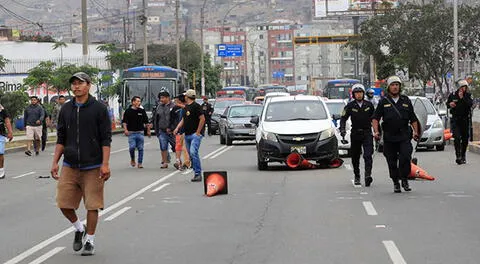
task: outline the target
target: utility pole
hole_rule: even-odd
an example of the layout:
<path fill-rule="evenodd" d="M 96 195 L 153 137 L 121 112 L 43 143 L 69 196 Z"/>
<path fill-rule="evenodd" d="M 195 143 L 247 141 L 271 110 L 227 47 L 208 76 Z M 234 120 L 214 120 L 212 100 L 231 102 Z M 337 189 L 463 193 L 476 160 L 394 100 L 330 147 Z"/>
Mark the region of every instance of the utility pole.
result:
<path fill-rule="evenodd" d="M 204 27 L 205 19 L 204 14 L 207 0 L 204 0 L 203 5 L 201 9 L 201 55 L 201 95 L 204 96 L 205 96 L 206 91 L 205 90 L 205 74 L 204 56 Z"/>
<path fill-rule="evenodd" d="M 142 20 L 143 24 L 143 36 L 144 40 L 143 55 L 143 61 L 144 65 L 148 65 L 148 49 L 147 30 L 147 23 L 148 19 L 147 12 L 147 0 L 143 0 L 143 16 Z"/>
<path fill-rule="evenodd" d="M 82 14 L 82 42 L 83 60 L 83 64 L 86 65 L 88 64 L 88 35 L 87 16 L 87 0 L 82 0 L 81 4 Z"/>
<path fill-rule="evenodd" d="M 455 83 L 459 78 L 459 74 L 458 55 L 458 0 L 453 0 L 453 6 L 454 18 L 453 16 L 454 22 L 454 51 L 453 49 L 454 55 L 454 79 L 453 79 Z"/>
<path fill-rule="evenodd" d="M 181 70 L 180 53 L 180 43 L 179 24 L 179 14 L 180 4 L 180 0 L 175 0 L 175 9 L 176 27 L 176 51 L 177 65 L 177 69 L 180 70 Z M 202 49 L 203 51 L 203 46 Z"/>
<path fill-rule="evenodd" d="M 127 39 L 127 26 L 126 19 L 127 18 L 123 17 L 123 26 L 124 48 L 124 52 L 127 52 L 128 48 Z"/>
<path fill-rule="evenodd" d="M 355 48 L 354 63 L 355 63 L 354 68 L 354 73 L 355 79 L 359 79 L 359 49 L 357 48 Z M 354 35 L 358 35 L 359 27 L 359 18 L 358 16 L 354 16 L 353 18 L 354 34 Z"/>
<path fill-rule="evenodd" d="M 251 51 L 251 83 L 253 87 L 255 84 L 255 48 L 256 44 L 255 42 L 253 43 L 249 42 Z"/>

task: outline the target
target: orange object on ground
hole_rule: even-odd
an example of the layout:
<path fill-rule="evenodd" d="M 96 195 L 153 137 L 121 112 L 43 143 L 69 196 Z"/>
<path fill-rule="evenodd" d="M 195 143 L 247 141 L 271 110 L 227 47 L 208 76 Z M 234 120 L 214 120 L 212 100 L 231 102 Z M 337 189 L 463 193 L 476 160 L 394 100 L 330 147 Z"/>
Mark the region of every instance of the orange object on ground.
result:
<path fill-rule="evenodd" d="M 411 171 L 409 177 L 412 178 L 418 178 L 431 181 L 435 180 L 435 178 L 431 176 L 424 170 L 418 166 L 412 163 L 411 164 Z"/>
<path fill-rule="evenodd" d="M 286 159 L 286 163 L 288 167 L 293 169 L 300 168 L 315 168 L 315 165 L 310 163 L 310 162 L 302 157 L 299 153 L 294 152 L 294 153 L 289 154 Z"/>
<path fill-rule="evenodd" d="M 227 181 L 227 177 L 226 172 L 205 172 L 204 177 L 205 178 L 204 183 L 205 192 L 206 196 L 210 197 L 214 196 L 218 194 L 227 194 L 228 192 Z"/>

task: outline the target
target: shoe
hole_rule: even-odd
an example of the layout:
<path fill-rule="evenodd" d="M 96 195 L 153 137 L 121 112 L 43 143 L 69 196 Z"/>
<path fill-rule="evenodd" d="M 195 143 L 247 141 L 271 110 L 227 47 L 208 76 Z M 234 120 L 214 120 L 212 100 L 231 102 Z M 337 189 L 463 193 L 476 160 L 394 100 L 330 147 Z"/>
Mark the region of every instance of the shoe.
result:
<path fill-rule="evenodd" d="M 0 176 L 0 179 L 5 179 L 5 174 L 2 176 Z"/>
<path fill-rule="evenodd" d="M 30 150 L 26 150 L 28 151 L 25 151 L 25 154 L 28 156 L 32 156 L 32 152 Z"/>
<path fill-rule="evenodd" d="M 396 182 L 394 182 L 394 193 L 401 193 L 400 184 L 398 181 Z"/>
<path fill-rule="evenodd" d="M 402 186 L 404 189 L 404 190 L 408 192 L 412 190 L 409 186 L 409 184 L 408 180 L 402 180 Z"/>
<path fill-rule="evenodd" d="M 164 162 L 160 168 L 163 169 L 167 169 L 168 168 L 168 164 L 165 163 Z"/>
<path fill-rule="evenodd" d="M 366 177 L 365 178 L 365 185 L 366 187 L 370 187 L 371 183 L 373 182 L 373 178 L 370 176 Z"/>
<path fill-rule="evenodd" d="M 178 161 L 174 163 L 174 167 L 178 170 L 181 170 L 182 166 L 180 162 Z"/>
<path fill-rule="evenodd" d="M 201 182 L 202 181 L 202 177 L 199 175 L 195 175 L 191 180 L 191 182 Z"/>
<path fill-rule="evenodd" d="M 359 176 L 355 176 L 354 181 L 354 185 L 361 185 L 360 178 Z"/>
<path fill-rule="evenodd" d="M 462 159 L 458 158 L 455 160 L 458 165 L 461 165 L 462 163 Z"/>
<path fill-rule="evenodd" d="M 83 256 L 91 256 L 95 254 L 95 251 L 94 246 L 90 241 L 86 241 L 84 247 L 83 245 L 83 250 L 81 254 Z"/>
<path fill-rule="evenodd" d="M 130 163 L 131 167 L 135 167 L 136 165 L 135 161 L 131 161 Z"/>
<path fill-rule="evenodd" d="M 137 168 L 142 169 L 144 168 L 142 164 L 140 163 L 138 163 Z"/>
<path fill-rule="evenodd" d="M 462 156 L 461 160 L 461 164 L 466 164 L 466 157 L 464 156 Z"/>
<path fill-rule="evenodd" d="M 83 241 L 82 241 L 86 234 L 86 227 L 84 224 L 84 230 L 83 232 L 77 231 L 76 230 L 73 244 L 73 249 L 74 251 L 78 251 L 82 249 L 83 243 Z"/>
<path fill-rule="evenodd" d="M 38 156 L 39 155 L 39 151 L 35 151 L 35 155 Z"/>

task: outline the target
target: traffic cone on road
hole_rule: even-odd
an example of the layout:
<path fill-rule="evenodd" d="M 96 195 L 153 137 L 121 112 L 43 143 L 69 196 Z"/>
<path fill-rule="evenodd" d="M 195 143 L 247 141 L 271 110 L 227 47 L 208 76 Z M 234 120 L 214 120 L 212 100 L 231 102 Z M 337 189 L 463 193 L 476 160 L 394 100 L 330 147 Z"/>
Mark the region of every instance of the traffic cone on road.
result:
<path fill-rule="evenodd" d="M 210 197 L 214 196 L 218 194 L 228 194 L 227 173 L 228 172 L 223 171 L 221 172 L 204 172 L 204 191 L 206 196 Z"/>
<path fill-rule="evenodd" d="M 413 163 L 411 163 L 411 171 L 409 177 L 410 178 L 418 178 L 431 181 L 435 180 L 435 178 L 431 176 L 424 170 L 418 166 Z"/>

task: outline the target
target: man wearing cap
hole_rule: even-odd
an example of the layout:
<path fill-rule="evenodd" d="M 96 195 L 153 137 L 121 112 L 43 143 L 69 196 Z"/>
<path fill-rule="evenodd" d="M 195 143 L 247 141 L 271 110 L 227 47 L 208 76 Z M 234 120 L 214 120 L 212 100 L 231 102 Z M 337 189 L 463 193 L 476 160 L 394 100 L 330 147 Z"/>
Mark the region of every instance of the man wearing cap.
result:
<path fill-rule="evenodd" d="M 467 91 L 468 87 L 468 82 L 465 80 L 459 80 L 457 83 L 457 90 L 449 95 L 447 102 L 447 107 L 450 111 L 452 115 L 451 124 L 453 131 L 454 142 L 456 158 L 456 163 L 459 165 L 466 163 L 466 152 L 468 145 L 469 131 L 469 126 L 471 110 L 473 103 L 472 95 Z"/>
<path fill-rule="evenodd" d="M 86 73 L 80 72 L 74 74 L 70 79 L 71 89 L 75 97 L 61 108 L 58 119 L 57 130 L 57 141 L 51 171 L 52 178 L 58 180 L 57 189 L 57 205 L 65 217 L 74 225 L 75 233 L 73 244 L 73 251 L 79 251 L 83 246 L 82 256 L 94 255 L 94 240 L 98 217 L 98 210 L 104 208 L 103 194 L 104 190 L 104 182 L 108 180 L 110 175 L 109 161 L 110 157 L 111 131 L 111 123 L 106 106 L 89 94 L 91 79 Z M 87 223 L 86 227 L 81 223 L 75 212 L 83 198 L 87 214 Z M 60 175 L 58 163 L 63 154 L 63 165 Z"/>
<path fill-rule="evenodd" d="M 170 94 L 166 91 L 161 91 L 158 95 L 159 103 L 152 118 L 154 128 L 158 138 L 160 145 L 161 154 L 162 158 L 161 169 L 167 169 L 169 161 L 168 156 L 169 155 L 168 150 L 169 144 L 174 152 L 175 150 L 175 139 L 173 133 L 172 133 L 175 128 L 172 124 L 173 123 L 171 119 L 172 115 L 171 113 L 175 105 L 170 98 Z"/>
<path fill-rule="evenodd" d="M 193 182 L 199 182 L 202 180 L 201 173 L 202 169 L 199 154 L 199 150 L 204 131 L 205 117 L 202 108 L 199 104 L 195 102 L 196 93 L 194 89 L 189 89 L 185 94 L 186 103 L 185 110 L 184 114 L 182 119 L 176 128 L 173 134 L 177 134 L 180 129 L 184 127 L 185 136 L 185 140 L 192 164 L 194 172 L 194 177 L 190 180 Z"/>
<path fill-rule="evenodd" d="M 211 117 L 214 111 L 213 107 L 208 101 L 208 97 L 204 96 L 203 99 L 202 109 L 204 113 L 206 125 L 208 129 L 208 134 L 210 137 L 212 133 L 211 124 Z"/>
<path fill-rule="evenodd" d="M 382 98 L 379 102 L 378 106 L 374 114 L 372 122 L 374 130 L 374 135 L 377 140 L 380 140 L 379 127 L 379 122 L 383 119 L 382 127 L 384 144 L 384 155 L 386 158 L 389 170 L 389 173 L 394 185 L 394 192 L 399 193 L 401 192 L 399 179 L 405 191 L 411 191 L 407 178 L 410 173 L 411 167 L 411 157 L 413 150 L 411 142 L 412 137 L 417 141 L 419 137 L 419 130 L 418 121 L 414 111 L 413 105 L 408 97 L 401 94 L 401 81 L 399 77 L 395 76 L 390 76 L 387 81 L 387 96 Z"/>
<path fill-rule="evenodd" d="M 39 100 L 37 96 L 31 96 L 31 103 L 24 111 L 24 122 L 26 126 L 26 132 L 27 144 L 25 153 L 28 157 L 32 155 L 31 148 L 33 142 L 36 147 L 35 151 L 36 155 L 40 154 L 39 153 L 40 141 L 42 137 L 42 124 L 45 118 L 45 111 L 41 105 L 39 104 Z"/>

